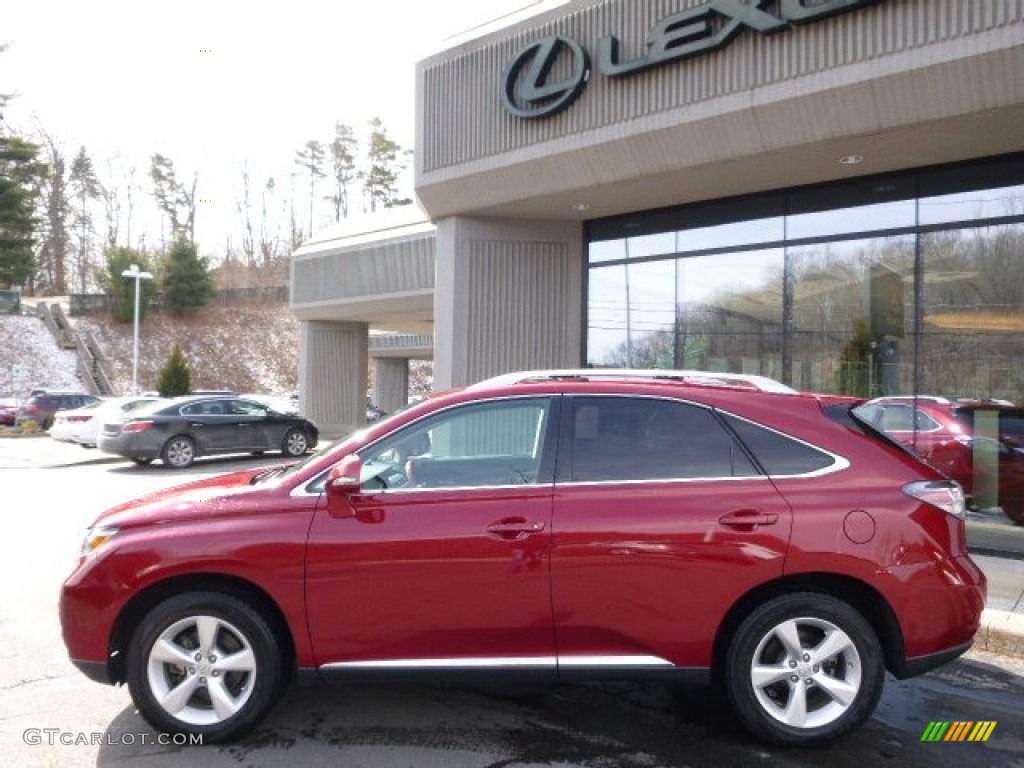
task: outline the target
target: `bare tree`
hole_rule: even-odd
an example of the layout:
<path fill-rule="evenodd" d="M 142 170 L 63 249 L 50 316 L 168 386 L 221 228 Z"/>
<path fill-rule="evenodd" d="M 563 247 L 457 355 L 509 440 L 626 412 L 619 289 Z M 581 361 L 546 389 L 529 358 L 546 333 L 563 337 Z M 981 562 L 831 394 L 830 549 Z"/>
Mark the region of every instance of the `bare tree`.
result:
<path fill-rule="evenodd" d="M 242 250 L 245 256 L 247 266 L 252 267 L 255 262 L 255 244 L 251 198 L 251 176 L 247 163 L 242 168 L 242 195 L 240 200 L 236 201 L 236 209 L 239 215 L 242 232 Z"/>
<path fill-rule="evenodd" d="M 159 208 L 166 216 L 171 228 L 172 239 L 183 236 L 190 242 L 195 242 L 196 194 L 199 173 L 194 174 L 191 187 L 187 188 L 177 179 L 175 169 L 171 160 L 158 153 L 151 157 L 150 176 L 153 183 L 153 194 Z"/>
<path fill-rule="evenodd" d="M 42 181 L 41 203 L 45 213 L 44 217 L 43 235 L 40 242 L 39 265 L 47 290 L 53 295 L 63 295 L 67 293 L 67 265 L 70 240 L 68 229 L 70 213 L 67 168 L 63 154 L 53 139 L 45 131 L 41 131 L 46 146 L 48 171 Z"/>
<path fill-rule="evenodd" d="M 261 210 L 259 248 L 263 266 L 267 267 L 277 262 L 279 254 L 280 242 L 280 216 L 275 217 L 274 221 L 271 220 L 272 211 L 274 204 L 276 185 L 274 178 L 269 177 L 261 193 Z M 283 214 L 283 207 L 279 213 Z"/>
<path fill-rule="evenodd" d="M 90 206 L 91 202 L 101 197 L 103 191 L 98 179 L 91 159 L 83 146 L 73 161 L 69 178 L 69 187 L 76 200 L 75 224 L 77 244 L 74 273 L 77 278 L 80 293 L 86 293 L 91 263 L 91 242 L 94 229 Z"/>
<path fill-rule="evenodd" d="M 335 137 L 329 146 L 332 164 L 334 191 L 326 199 L 330 201 L 334 210 L 334 219 L 337 223 L 343 218 L 347 218 L 349 209 L 349 189 L 359 177 L 356 168 L 355 153 L 358 143 L 352 128 L 340 122 L 335 123 Z"/>
<path fill-rule="evenodd" d="M 315 189 L 317 180 L 326 177 L 323 168 L 326 155 L 323 145 L 319 141 L 309 140 L 302 149 L 296 151 L 295 163 L 308 173 L 310 186 L 309 199 L 309 233 L 312 234 L 314 223 L 314 203 L 316 199 Z"/>

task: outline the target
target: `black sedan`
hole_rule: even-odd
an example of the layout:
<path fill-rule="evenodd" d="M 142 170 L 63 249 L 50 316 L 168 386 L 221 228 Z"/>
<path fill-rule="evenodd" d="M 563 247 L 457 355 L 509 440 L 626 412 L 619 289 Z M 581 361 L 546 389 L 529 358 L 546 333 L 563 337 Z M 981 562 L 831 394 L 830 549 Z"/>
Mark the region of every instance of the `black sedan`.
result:
<path fill-rule="evenodd" d="M 104 424 L 98 438 L 98 450 L 130 458 L 138 464 L 147 464 L 158 458 L 171 468 L 189 467 L 197 457 L 218 454 L 247 452 L 257 454 L 267 451 L 282 451 L 286 456 L 295 457 L 303 455 L 316 445 L 319 437 L 318 429 L 312 422 L 298 415 L 280 413 L 264 403 L 236 396 L 193 396 L 160 403 L 146 409 L 134 412 L 130 418 Z"/>

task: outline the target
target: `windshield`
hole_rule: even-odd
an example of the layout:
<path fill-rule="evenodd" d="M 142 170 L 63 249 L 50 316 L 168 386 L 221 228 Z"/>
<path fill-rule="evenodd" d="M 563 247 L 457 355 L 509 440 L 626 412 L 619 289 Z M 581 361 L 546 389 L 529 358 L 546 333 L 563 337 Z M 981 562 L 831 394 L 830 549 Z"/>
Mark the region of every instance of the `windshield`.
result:
<path fill-rule="evenodd" d="M 361 434 L 366 429 L 358 429 L 345 436 L 320 446 L 300 461 L 281 467 L 272 468 L 253 478 L 252 484 L 260 484 L 273 480 L 286 478 L 300 471 L 312 463 L 320 459 L 339 445 Z"/>

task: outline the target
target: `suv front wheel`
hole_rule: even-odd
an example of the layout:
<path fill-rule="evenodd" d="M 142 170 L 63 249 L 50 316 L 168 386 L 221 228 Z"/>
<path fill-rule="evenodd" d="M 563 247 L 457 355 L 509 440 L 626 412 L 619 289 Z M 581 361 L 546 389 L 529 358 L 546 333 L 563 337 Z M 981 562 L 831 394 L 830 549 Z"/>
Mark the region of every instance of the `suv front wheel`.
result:
<path fill-rule="evenodd" d="M 730 644 L 723 671 L 724 687 L 732 708 L 745 727 L 760 738 L 780 745 L 809 745 L 832 741 L 847 734 L 871 716 L 881 694 L 884 678 L 883 653 L 876 634 L 860 613 L 843 601 L 819 593 L 796 593 L 775 598 L 757 608 L 742 622 Z"/>
<path fill-rule="evenodd" d="M 144 718 L 160 732 L 202 735 L 204 743 L 218 743 L 236 738 L 252 728 L 269 712 L 282 690 L 283 677 L 279 643 L 259 612 L 231 596 L 209 591 L 175 596 L 156 606 L 139 624 L 127 654 L 126 677 L 132 698 Z"/>

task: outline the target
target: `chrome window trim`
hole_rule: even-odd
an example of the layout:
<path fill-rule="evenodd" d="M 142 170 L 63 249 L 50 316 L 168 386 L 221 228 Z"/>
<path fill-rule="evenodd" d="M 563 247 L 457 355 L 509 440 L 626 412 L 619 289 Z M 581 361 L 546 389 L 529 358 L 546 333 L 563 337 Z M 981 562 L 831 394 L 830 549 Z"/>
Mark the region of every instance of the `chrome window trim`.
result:
<path fill-rule="evenodd" d="M 716 476 L 685 478 L 656 478 L 621 480 L 573 480 L 556 483 L 558 488 L 567 487 L 620 485 L 681 484 L 693 483 L 755 481 L 769 482 L 771 478 L 767 475 L 759 474 L 744 476 Z"/>

